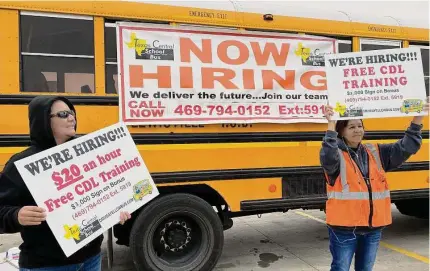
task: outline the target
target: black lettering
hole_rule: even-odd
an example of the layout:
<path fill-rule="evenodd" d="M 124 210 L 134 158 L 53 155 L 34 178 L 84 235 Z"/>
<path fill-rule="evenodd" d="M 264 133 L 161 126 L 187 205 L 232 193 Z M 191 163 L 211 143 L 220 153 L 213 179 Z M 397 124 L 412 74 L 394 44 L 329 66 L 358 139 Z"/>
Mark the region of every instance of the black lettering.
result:
<path fill-rule="evenodd" d="M 401 52 L 398 56 L 399 61 L 405 61 L 407 57 L 406 54 L 402 53 Z"/>
<path fill-rule="evenodd" d="M 86 153 L 82 148 L 82 145 L 80 144 L 76 144 L 78 145 L 73 146 L 73 148 L 77 156 L 78 156 L 82 155 Z"/>
<path fill-rule="evenodd" d="M 33 163 L 28 164 L 24 166 L 34 177 L 35 173 L 39 174 L 40 170 L 39 172 L 39 167 L 37 162 L 35 163 L 31 162 Z"/>
<path fill-rule="evenodd" d="M 57 166 L 58 165 L 59 165 L 67 161 L 63 159 L 59 153 L 55 153 L 53 154 L 52 155 L 52 156 Z"/>
<path fill-rule="evenodd" d="M 52 165 L 47 162 L 48 158 L 44 157 L 46 158 L 43 158 L 39 160 L 42 166 L 44 171 L 45 171 L 52 168 Z"/>
<path fill-rule="evenodd" d="M 384 56 L 382 55 L 378 55 L 378 63 L 385 63 L 386 62 Z"/>
<path fill-rule="evenodd" d="M 73 156 L 70 155 L 69 150 L 70 149 L 65 149 L 61 151 L 61 152 L 66 160 L 67 161 L 68 161 L 74 158 L 73 157 Z"/>
<path fill-rule="evenodd" d="M 91 150 L 94 150 L 98 148 L 94 143 L 93 139 L 90 139 L 86 141 L 89 146 Z"/>
<path fill-rule="evenodd" d="M 90 151 L 88 147 L 86 142 L 83 142 L 81 143 L 85 151 L 85 153 L 88 153 Z"/>
<path fill-rule="evenodd" d="M 332 67 L 336 67 L 339 61 L 339 59 L 329 59 L 330 64 Z"/>
<path fill-rule="evenodd" d="M 366 56 L 366 63 L 371 64 L 372 64 L 377 61 L 374 60 L 376 56 Z"/>
<path fill-rule="evenodd" d="M 107 138 L 111 141 L 115 141 L 117 137 L 116 136 L 113 131 L 110 131 L 106 133 Z"/>
<path fill-rule="evenodd" d="M 98 139 L 101 141 L 101 145 L 104 146 L 104 145 L 109 143 L 109 139 L 107 138 L 106 134 L 101 135 L 97 136 L 97 140 Z"/>
<path fill-rule="evenodd" d="M 392 54 L 390 55 L 386 55 L 389 56 L 390 60 L 390 62 L 398 61 L 398 56 L 400 56 L 396 54 Z"/>

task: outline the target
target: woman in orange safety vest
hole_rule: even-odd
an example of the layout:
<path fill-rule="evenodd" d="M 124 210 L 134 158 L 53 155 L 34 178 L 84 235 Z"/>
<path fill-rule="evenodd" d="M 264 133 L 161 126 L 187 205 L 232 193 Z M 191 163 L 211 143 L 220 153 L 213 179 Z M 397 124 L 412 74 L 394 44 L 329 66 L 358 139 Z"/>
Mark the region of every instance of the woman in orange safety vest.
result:
<path fill-rule="evenodd" d="M 325 113 L 328 123 L 328 129 L 323 140 L 320 156 L 320 161 L 326 177 L 327 185 L 326 221 L 329 232 L 330 251 L 332 255 L 331 271 L 348 271 L 355 253 L 355 270 L 368 271 L 372 270 L 376 257 L 383 228 L 392 223 L 390 193 L 385 172 L 396 169 L 413 154 L 417 153 L 422 143 L 421 131 L 423 116 L 415 116 L 402 139 L 392 144 L 362 144 L 364 129 L 362 119 L 332 121 L 333 110 L 332 106 L 327 106 Z M 428 113 L 428 102 L 423 109 Z"/>

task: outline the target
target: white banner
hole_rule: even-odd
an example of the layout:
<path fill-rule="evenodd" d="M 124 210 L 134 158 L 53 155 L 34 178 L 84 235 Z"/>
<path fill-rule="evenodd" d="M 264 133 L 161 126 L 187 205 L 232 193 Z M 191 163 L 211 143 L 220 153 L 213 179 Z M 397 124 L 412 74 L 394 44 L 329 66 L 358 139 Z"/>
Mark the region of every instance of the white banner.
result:
<path fill-rule="evenodd" d="M 125 211 L 131 213 L 156 197 L 159 193 L 125 124 L 116 124 L 52 148 L 15 162 L 17 168 L 38 206 L 47 209 L 47 222 L 65 254 L 69 256 L 84 246 L 111 227 L 119 222 L 120 212 Z"/>
<path fill-rule="evenodd" d="M 129 125 L 162 124 L 254 123 L 262 122 L 281 123 L 306 122 L 327 122 L 323 116 L 323 109 L 327 101 L 327 91 L 324 61 L 324 56 L 336 52 L 337 45 L 335 39 L 310 36 L 231 31 L 222 29 L 212 30 L 125 23 L 119 23 L 117 27 L 120 112 L 120 120 Z"/>
<path fill-rule="evenodd" d="M 351 119 L 374 118 L 425 115 L 426 113 L 422 111 L 426 100 L 426 94 L 420 48 L 407 48 L 405 49 L 396 49 L 369 51 L 353 53 L 346 53 L 326 56 L 325 60 L 329 93 L 329 104 L 334 107 L 335 113 L 332 119 Z"/>

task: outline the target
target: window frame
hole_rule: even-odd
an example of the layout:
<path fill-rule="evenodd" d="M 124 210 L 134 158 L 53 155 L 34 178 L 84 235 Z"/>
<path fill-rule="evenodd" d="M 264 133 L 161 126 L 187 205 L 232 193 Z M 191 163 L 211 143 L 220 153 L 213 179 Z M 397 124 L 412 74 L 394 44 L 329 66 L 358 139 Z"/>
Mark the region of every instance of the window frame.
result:
<path fill-rule="evenodd" d="M 359 41 L 359 46 L 360 52 L 363 52 L 362 47 L 363 44 L 368 45 L 377 45 L 384 46 L 382 45 L 390 46 L 399 45 L 398 49 L 402 48 L 402 41 L 400 40 L 394 40 L 380 39 L 362 38 L 360 36 Z"/>
<path fill-rule="evenodd" d="M 426 45 L 422 44 L 409 44 L 409 47 L 412 48 L 416 48 L 425 49 L 429 50 L 429 54 L 430 52 L 430 44 Z M 424 66 L 423 68 L 424 80 L 425 82 L 427 78 L 427 81 L 430 81 L 430 71 L 429 71 L 427 77 L 424 71 Z M 429 66 L 429 69 L 430 70 L 430 68 Z M 430 66 L 430 63 L 429 65 Z M 428 93 L 427 94 L 428 96 Z"/>
<path fill-rule="evenodd" d="M 92 21 L 94 26 L 94 17 L 90 16 L 57 13 L 41 12 L 23 11 L 19 11 L 18 15 L 20 20 L 19 27 L 19 59 L 20 71 L 19 76 L 20 80 L 19 89 L 19 93 L 24 94 L 28 92 L 30 93 L 34 91 L 25 91 L 24 86 L 24 77 L 25 79 L 24 69 L 22 65 L 24 61 L 22 56 L 49 57 L 63 59 L 71 58 L 78 59 L 92 59 L 93 77 L 93 82 L 94 88 L 92 93 L 72 92 L 67 92 L 65 82 L 65 76 L 68 72 L 63 72 L 63 76 L 62 80 L 59 80 L 58 77 L 59 72 L 57 72 L 57 92 L 49 92 L 41 91 L 36 93 L 60 93 L 66 95 L 82 94 L 89 95 L 95 95 L 96 82 L 95 81 L 96 74 L 95 63 L 95 51 L 93 51 L 93 55 L 75 54 L 42 53 L 34 52 L 23 51 L 21 44 L 22 40 L 21 23 L 21 17 L 24 16 L 40 17 L 49 18 L 58 18 L 75 20 L 88 21 Z M 58 92 L 58 82 L 62 82 L 64 84 L 62 88 L 65 92 Z M 92 29 L 92 36 L 94 37 L 94 27 Z M 95 43 L 94 39 L 93 40 L 92 47 L 94 47 Z"/>
<path fill-rule="evenodd" d="M 430 52 L 430 45 L 419 45 L 411 44 L 410 43 L 409 48 L 416 48 L 425 49 L 429 50 L 429 54 Z M 425 73 L 424 73 L 424 77 L 430 77 L 430 71 L 428 76 L 425 75 Z M 430 67 L 429 68 L 430 70 Z"/>
<path fill-rule="evenodd" d="M 104 58 L 105 65 L 116 65 L 118 64 L 118 60 L 114 62 L 112 61 L 106 61 L 106 46 L 104 46 L 105 54 L 105 60 Z M 114 29 L 116 28 L 116 24 L 114 23 L 104 23 L 105 30 L 104 28 L 105 32 L 106 30 L 106 28 L 114 28 Z M 105 36 L 105 45 L 106 43 L 106 34 Z"/>
<path fill-rule="evenodd" d="M 349 52 L 353 52 L 353 47 L 352 38 L 351 36 L 351 40 L 343 39 L 336 39 L 337 43 L 337 53 L 341 53 L 339 51 L 339 44 L 347 44 L 351 45 L 351 51 Z M 345 53 L 347 53 L 346 51 Z"/>

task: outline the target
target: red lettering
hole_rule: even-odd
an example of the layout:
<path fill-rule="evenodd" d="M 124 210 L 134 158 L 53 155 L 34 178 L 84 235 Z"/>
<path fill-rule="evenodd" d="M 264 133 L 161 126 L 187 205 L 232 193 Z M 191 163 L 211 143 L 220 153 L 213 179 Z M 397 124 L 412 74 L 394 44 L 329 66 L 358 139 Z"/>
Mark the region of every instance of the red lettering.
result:
<path fill-rule="evenodd" d="M 129 65 L 129 71 L 130 87 L 137 88 L 144 88 L 144 79 L 154 79 L 158 81 L 158 88 L 171 88 L 171 70 L 170 66 L 157 66 L 157 73 L 143 73 L 143 65 Z"/>
<path fill-rule="evenodd" d="M 183 88 L 193 88 L 193 80 L 192 67 L 180 67 L 180 87 Z"/>
<path fill-rule="evenodd" d="M 244 69 L 243 72 L 243 77 L 244 89 L 255 89 L 255 82 L 254 78 L 255 74 L 254 75 L 254 70 L 250 69 Z"/>
<path fill-rule="evenodd" d="M 261 51 L 260 44 L 257 42 L 250 42 L 251 47 L 254 54 L 255 60 L 258 66 L 266 66 L 269 60 L 269 57 L 272 56 L 276 66 L 286 66 L 287 59 L 290 46 L 290 44 L 284 43 L 282 43 L 280 52 L 276 46 L 277 45 L 271 42 L 265 43 L 264 46 L 263 51 Z"/>
<path fill-rule="evenodd" d="M 287 114 L 287 107 L 284 105 L 279 105 L 279 113 L 282 115 Z"/>
<path fill-rule="evenodd" d="M 303 74 L 300 79 L 300 81 L 303 87 L 309 90 L 313 90 L 318 91 L 327 90 L 326 73 L 323 71 L 310 71 L 303 73 Z M 313 84 L 311 79 L 315 76 L 318 76 L 319 78 L 316 83 L 318 84 Z"/>
<path fill-rule="evenodd" d="M 60 198 L 56 199 L 49 199 L 44 202 L 48 210 L 48 212 L 52 212 L 54 209 L 59 208 L 63 203 L 63 205 L 74 199 L 73 193 L 69 192 L 65 195 L 60 196 Z"/>
<path fill-rule="evenodd" d="M 217 50 L 217 53 L 220 60 L 227 64 L 233 65 L 237 65 L 244 64 L 249 58 L 249 51 L 245 44 L 239 41 L 233 40 L 228 40 L 220 43 Z M 234 59 L 230 57 L 229 57 L 227 52 L 229 47 L 230 47 L 233 46 L 237 48 L 239 52 L 238 58 Z"/>
<path fill-rule="evenodd" d="M 274 89 L 273 81 L 276 81 L 283 89 L 288 90 L 294 90 L 294 86 L 295 72 L 294 70 L 285 70 L 285 73 L 284 78 L 277 74 L 273 71 L 269 70 L 264 70 L 262 71 L 263 83 L 263 89 Z"/>
<path fill-rule="evenodd" d="M 180 38 L 180 52 L 181 62 L 187 62 L 187 63 L 191 62 L 191 52 L 203 63 L 212 63 L 212 53 L 211 40 L 209 39 L 202 39 L 202 49 L 201 49 L 189 38 Z"/>
<path fill-rule="evenodd" d="M 344 77 L 348 77 L 348 75 L 350 70 L 348 67 L 347 69 L 343 69 Z"/>
<path fill-rule="evenodd" d="M 84 188 L 83 190 L 82 188 L 82 184 L 79 184 L 75 186 L 75 192 L 79 195 L 83 195 L 85 192 Z"/>
<path fill-rule="evenodd" d="M 238 87 L 233 83 L 231 81 L 236 75 L 234 71 L 230 69 L 217 68 L 213 68 L 203 67 L 201 71 L 202 71 L 202 88 L 210 89 L 214 89 L 215 87 L 215 81 L 217 81 L 226 89 L 238 89 Z M 224 73 L 221 75 L 215 75 L 215 73 Z"/>

